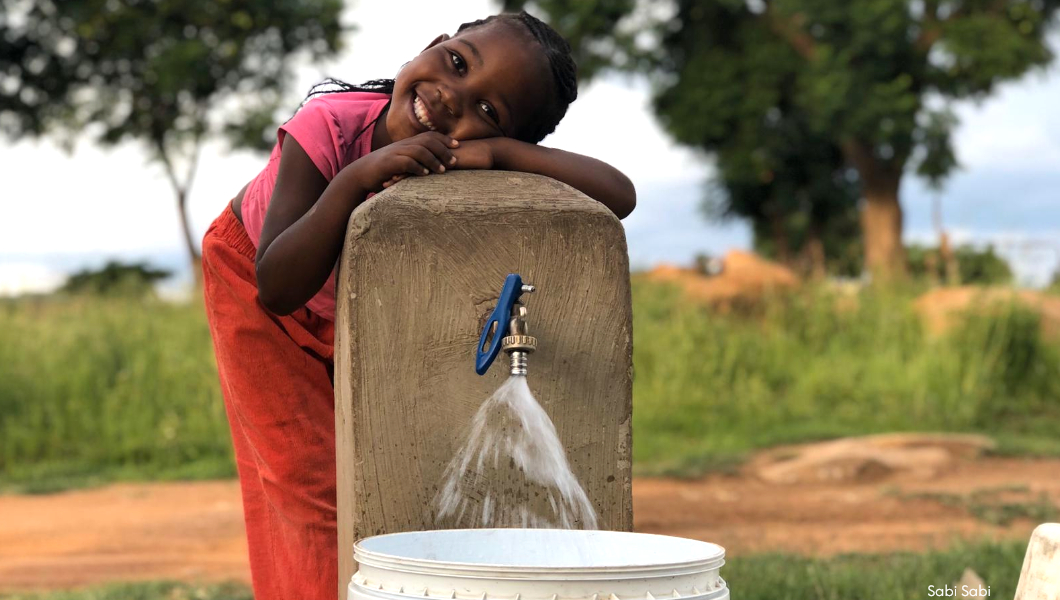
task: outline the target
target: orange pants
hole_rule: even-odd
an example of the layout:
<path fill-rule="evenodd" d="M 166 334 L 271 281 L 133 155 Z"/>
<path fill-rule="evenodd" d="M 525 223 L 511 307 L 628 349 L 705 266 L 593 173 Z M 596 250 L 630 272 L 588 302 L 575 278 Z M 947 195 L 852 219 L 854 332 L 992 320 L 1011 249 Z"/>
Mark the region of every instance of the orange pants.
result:
<path fill-rule="evenodd" d="M 206 231 L 202 251 L 205 303 L 240 478 L 255 600 L 335 600 L 337 591 L 336 477 L 333 380 L 334 324 L 303 308 L 288 316 L 273 315 L 259 303 L 255 271 L 255 246 L 229 206 Z"/>

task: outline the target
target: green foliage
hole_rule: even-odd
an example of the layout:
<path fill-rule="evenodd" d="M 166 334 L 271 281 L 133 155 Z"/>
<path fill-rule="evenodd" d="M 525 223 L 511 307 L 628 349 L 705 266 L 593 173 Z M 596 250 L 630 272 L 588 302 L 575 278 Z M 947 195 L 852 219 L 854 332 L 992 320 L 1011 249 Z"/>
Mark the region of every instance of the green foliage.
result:
<path fill-rule="evenodd" d="M 569 35 L 579 52 L 593 54 L 586 77 L 608 68 L 646 73 L 655 83 L 655 112 L 677 142 L 706 151 L 718 160 L 721 214 L 751 219 L 760 247 L 778 246 L 779 229 L 790 239 L 800 236 L 799 213 L 819 231 L 843 232 L 857 187 L 866 198 L 896 202 L 902 174 L 912 168 L 937 188 L 957 164 L 950 137 L 957 120 L 949 108 L 951 100 L 984 97 L 1001 81 L 1015 78 L 1053 59 L 1045 37 L 1060 0 L 965 1 L 955 2 L 900 0 L 676 0 L 673 12 L 647 1 L 619 3 L 612 11 L 577 10 L 571 0 L 507 0 L 505 6 L 531 6 L 545 13 L 560 31 Z M 866 221 L 865 227 L 888 228 L 874 233 L 874 239 L 900 241 L 900 222 Z M 638 37 L 624 34 L 633 27 L 648 33 Z M 896 262 L 902 255 L 868 257 Z M 853 178 L 842 172 L 843 164 L 857 171 Z M 846 246 L 838 241 L 828 248 L 833 252 Z M 598 46 L 609 52 L 593 53 Z"/>
<path fill-rule="evenodd" d="M 101 269 L 85 269 L 70 276 L 59 291 L 63 293 L 78 294 L 84 293 L 106 295 L 123 295 L 140 296 L 153 294 L 153 287 L 155 282 L 172 276 L 169 271 L 151 268 L 144 263 L 125 264 L 115 261 L 109 261 Z"/>
<path fill-rule="evenodd" d="M 957 248 L 953 253 L 958 265 L 960 284 L 987 285 L 1009 284 L 1013 279 L 1013 274 L 1007 262 L 997 254 L 991 245 L 981 250 L 968 244 Z M 911 275 L 918 277 L 929 277 L 932 265 L 935 269 L 934 276 L 938 281 L 945 281 L 945 268 L 937 248 L 914 245 L 905 247 Z M 933 264 L 928 256 L 933 256 Z"/>
<path fill-rule="evenodd" d="M 168 147 L 212 133 L 209 113 L 223 101 L 234 105 L 227 121 L 260 125 L 259 113 L 273 111 L 287 88 L 292 58 L 302 53 L 318 60 L 339 50 L 341 0 L 288 0 L 264 2 L 249 0 L 170 0 L 118 2 L 103 0 L 36 1 L 0 0 L 0 49 L 0 72 L 5 72 L 10 84 L 0 85 L 0 130 L 13 139 L 57 129 L 69 135 L 80 135 L 85 126 L 94 124 L 98 142 L 111 145 L 128 138 L 146 141 L 149 147 L 162 153 L 172 153 Z M 263 143 L 262 130 L 257 130 L 257 146 Z"/>
<path fill-rule="evenodd" d="M 857 189 L 850 180 L 839 149 L 807 132 L 791 127 L 790 118 L 779 117 L 778 130 L 769 134 L 776 141 L 770 154 L 754 154 L 758 167 L 737 164 L 750 155 L 738 151 L 718 150 L 719 169 L 701 205 L 708 218 L 740 218 L 748 220 L 752 226 L 755 252 L 805 272 L 813 271 L 815 260 L 831 259 L 832 270 L 847 275 L 856 275 L 861 267 L 845 268 L 845 259 L 858 239 Z M 819 245 L 820 257 L 814 259 L 814 244 Z"/>
<path fill-rule="evenodd" d="M 993 245 L 982 249 L 967 245 L 958 247 L 953 253 L 960 279 L 960 284 L 987 285 L 1007 284 L 1012 282 L 1012 269 L 1004 259 L 994 251 Z M 916 277 L 930 277 L 930 267 L 935 267 L 934 277 L 939 281 L 946 281 L 946 267 L 939 256 L 938 248 L 915 245 L 905 247 L 905 253 L 909 266 L 909 273 Z M 929 254 L 934 257 L 934 264 L 929 258 Z"/>
<path fill-rule="evenodd" d="M 128 140 L 141 141 L 164 170 L 176 197 L 185 245 L 197 282 L 201 274 L 197 244 L 187 218 L 186 205 L 203 140 L 224 132 L 232 145 L 268 150 L 274 138 L 274 130 L 267 133 L 291 80 L 291 64 L 298 55 L 318 60 L 335 53 L 340 46 L 342 0 L 34 0 L 0 0 L 0 132 L 14 140 L 53 133 L 71 149 L 78 136 L 92 135 L 98 144 L 111 145 Z"/>
<path fill-rule="evenodd" d="M 1013 274 L 1007 262 L 1003 258 L 996 254 L 992 246 L 988 246 L 985 250 L 980 250 L 970 246 L 961 246 L 955 250 L 955 257 L 958 263 L 960 278 L 963 283 L 986 284 L 998 284 L 1011 283 L 1013 279 Z"/>
<path fill-rule="evenodd" d="M 581 80 L 588 80 L 602 70 L 613 67 L 632 68 L 636 65 L 646 64 L 644 50 L 637 43 L 638 37 L 643 38 L 651 24 L 649 17 L 629 19 L 630 14 L 637 9 L 637 0 L 542 0 L 534 3 L 533 13 L 540 18 L 542 10 L 553 18 L 553 25 L 560 23 L 558 29 L 571 44 Z M 499 0 L 504 11 L 518 11 L 531 4 L 525 0 Z"/>

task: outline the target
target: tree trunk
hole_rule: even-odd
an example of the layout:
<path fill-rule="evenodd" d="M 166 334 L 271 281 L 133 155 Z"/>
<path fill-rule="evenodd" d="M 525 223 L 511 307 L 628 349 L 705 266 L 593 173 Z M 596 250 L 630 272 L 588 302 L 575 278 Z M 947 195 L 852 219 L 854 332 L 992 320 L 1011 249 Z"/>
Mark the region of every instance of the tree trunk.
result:
<path fill-rule="evenodd" d="M 898 192 L 901 176 L 901 166 L 896 166 L 893 162 L 877 158 L 867 146 L 858 142 L 844 143 L 844 154 L 857 170 L 860 177 L 864 202 L 861 215 L 866 270 L 876 279 L 886 281 L 905 278 L 907 271 L 904 248 L 902 244 L 903 217 Z"/>
<path fill-rule="evenodd" d="M 185 243 L 189 258 L 191 271 L 193 278 L 194 290 L 198 291 L 202 289 L 203 279 L 201 259 L 200 253 L 194 242 L 186 209 L 186 204 L 187 196 L 186 192 L 177 192 L 179 218 Z"/>
<path fill-rule="evenodd" d="M 902 229 L 902 213 L 895 188 L 895 191 L 866 190 L 861 219 L 865 249 L 865 268 L 876 277 L 885 280 L 891 280 L 904 277 L 906 273 L 904 248 L 901 243 Z"/>
<path fill-rule="evenodd" d="M 784 219 L 774 216 L 770 218 L 770 225 L 774 247 L 775 259 L 780 263 L 790 267 L 792 261 L 787 232 Z"/>
<path fill-rule="evenodd" d="M 824 280 L 827 274 L 826 256 L 823 242 L 821 238 L 820 233 L 816 226 L 811 226 L 809 231 L 805 249 L 810 269 L 810 274 L 813 279 L 819 281 Z"/>
<path fill-rule="evenodd" d="M 187 200 L 194 177 L 201 148 L 201 137 L 196 137 L 193 143 L 193 148 L 185 177 L 183 183 L 178 177 L 163 135 L 153 141 L 158 160 L 163 164 L 167 176 L 176 195 L 179 220 L 181 225 L 185 246 L 188 252 L 195 293 L 202 289 L 203 279 L 201 257 L 192 235 L 186 208 Z"/>
<path fill-rule="evenodd" d="M 951 286 L 959 286 L 961 282 L 958 262 L 954 253 L 947 234 L 944 231 L 940 232 L 939 251 L 943 262 L 946 285 Z"/>

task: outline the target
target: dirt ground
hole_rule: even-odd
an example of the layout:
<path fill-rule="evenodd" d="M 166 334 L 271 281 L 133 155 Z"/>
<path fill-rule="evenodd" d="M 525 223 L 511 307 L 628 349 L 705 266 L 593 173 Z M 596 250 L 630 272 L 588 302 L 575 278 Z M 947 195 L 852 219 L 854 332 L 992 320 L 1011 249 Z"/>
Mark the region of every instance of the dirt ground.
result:
<path fill-rule="evenodd" d="M 1060 460 L 989 458 L 965 462 L 928 479 L 899 473 L 879 480 L 844 482 L 769 483 L 750 475 L 714 475 L 695 481 L 636 479 L 634 486 L 635 527 L 637 531 L 683 536 L 711 541 L 725 546 L 730 556 L 763 551 L 782 551 L 824 556 L 836 553 L 927 549 L 947 546 L 958 539 L 1027 539 L 1037 522 L 1031 509 L 1046 503 L 1046 515 L 1052 515 L 1060 504 Z M 196 581 L 235 579 L 249 580 L 238 485 L 227 482 L 128 484 L 42 496 L 0 496 L 0 590 L 76 587 L 110 581 L 169 579 Z M 1006 525 L 992 524 L 979 510 L 985 500 L 1007 506 L 1017 518 Z"/>

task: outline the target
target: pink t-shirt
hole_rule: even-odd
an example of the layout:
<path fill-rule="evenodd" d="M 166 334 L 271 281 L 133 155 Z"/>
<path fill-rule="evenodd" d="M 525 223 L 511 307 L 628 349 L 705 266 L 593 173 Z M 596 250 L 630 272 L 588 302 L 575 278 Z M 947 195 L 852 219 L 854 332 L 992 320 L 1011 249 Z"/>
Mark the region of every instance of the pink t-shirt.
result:
<path fill-rule="evenodd" d="M 379 115 L 389 99 L 389 95 L 377 93 L 345 92 L 318 96 L 306 103 L 292 119 L 279 128 L 277 143 L 273 149 L 266 167 L 248 185 L 241 204 L 242 219 L 249 237 L 257 248 L 267 209 L 277 177 L 281 155 L 281 145 L 285 135 L 291 135 L 306 152 L 317 168 L 329 182 L 347 165 L 370 152 L 374 127 L 372 123 Z M 305 307 L 327 320 L 334 320 L 336 302 L 335 273 L 334 269 L 322 289 L 306 303 Z"/>

